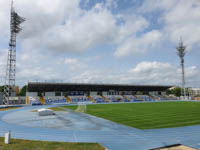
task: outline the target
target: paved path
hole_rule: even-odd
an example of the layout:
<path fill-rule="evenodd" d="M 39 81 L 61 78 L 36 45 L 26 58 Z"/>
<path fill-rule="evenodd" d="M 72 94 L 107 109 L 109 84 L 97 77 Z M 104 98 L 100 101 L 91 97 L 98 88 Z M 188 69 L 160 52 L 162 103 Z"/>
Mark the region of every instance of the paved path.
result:
<path fill-rule="evenodd" d="M 200 149 L 200 125 L 184 127 L 174 128 L 157 129 L 147 130 L 140 130 L 135 128 L 129 127 L 112 122 L 104 119 L 89 115 L 85 114 L 81 114 L 70 111 L 66 112 L 57 112 L 56 116 L 50 117 L 38 118 L 37 113 L 31 111 L 42 107 L 38 106 L 36 107 L 25 107 L 20 109 L 5 111 L 0 112 L 0 136 L 3 136 L 6 131 L 11 130 L 13 138 L 28 139 L 50 141 L 82 142 L 97 142 L 101 144 L 110 150 L 147 150 L 153 148 L 160 147 L 173 144 L 183 144 L 195 148 Z"/>

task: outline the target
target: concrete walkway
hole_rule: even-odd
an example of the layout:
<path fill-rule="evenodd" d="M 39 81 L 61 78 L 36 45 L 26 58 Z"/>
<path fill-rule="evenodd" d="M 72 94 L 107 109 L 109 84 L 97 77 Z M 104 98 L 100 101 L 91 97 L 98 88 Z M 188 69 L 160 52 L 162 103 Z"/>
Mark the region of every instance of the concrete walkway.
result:
<path fill-rule="evenodd" d="M 153 148 L 160 147 L 173 144 L 181 144 L 195 148 L 200 149 L 200 125 L 184 127 L 174 128 L 157 129 L 147 130 L 140 130 L 135 128 L 129 127 L 112 122 L 104 119 L 89 115 L 85 114 L 77 113 L 72 111 L 62 112 L 56 112 L 56 116 L 39 117 L 36 112 L 31 111 L 39 108 L 49 107 L 47 106 L 36 106 L 34 107 L 24 107 L 20 109 L 5 111 L 0 111 L 0 136 L 4 136 L 4 133 L 11 130 L 13 138 L 28 139 L 50 141 L 80 142 L 97 142 L 101 144 L 110 150 L 147 150 Z"/>

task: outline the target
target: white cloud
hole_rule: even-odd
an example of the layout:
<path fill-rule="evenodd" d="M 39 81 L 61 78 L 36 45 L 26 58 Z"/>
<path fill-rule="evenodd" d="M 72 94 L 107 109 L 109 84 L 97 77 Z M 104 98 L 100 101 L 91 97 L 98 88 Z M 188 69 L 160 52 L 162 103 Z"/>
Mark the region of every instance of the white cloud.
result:
<path fill-rule="evenodd" d="M 164 15 L 164 19 L 166 24 L 165 31 L 165 33 L 169 33 L 169 38 L 175 43 L 177 43 L 177 38 L 178 40 L 180 36 L 182 36 L 187 45 L 193 46 L 191 45 L 195 44 L 199 44 L 200 40 L 199 33 L 200 35 L 200 28 L 199 30 L 200 22 L 200 2 L 196 1 L 189 1 L 185 0 L 180 3 L 176 5 L 169 11 Z"/>
<path fill-rule="evenodd" d="M 118 29 L 118 34 L 120 35 L 116 36 L 119 38 L 117 39 L 119 43 L 123 43 L 126 39 L 136 35 L 136 33 L 140 32 L 147 28 L 149 26 L 149 22 L 143 17 L 135 15 L 131 14 L 133 15 L 118 15 L 117 18 L 122 22 L 123 22 Z"/>
<path fill-rule="evenodd" d="M 82 72 L 87 69 L 87 65 L 82 62 L 81 63 L 78 59 L 72 58 L 68 58 L 64 59 L 64 64 L 68 65 L 65 67 L 68 68 L 69 68 L 71 72 L 75 72 L 77 75 L 78 72 Z"/>
<path fill-rule="evenodd" d="M 150 0 L 144 0 L 144 1 L 141 7 L 137 9 L 139 10 L 138 11 L 141 13 L 149 13 L 153 11 L 162 10 L 163 10 L 163 9 L 168 11 L 178 3 L 180 4 L 179 2 L 181 1 L 177 0 L 170 0 L 166 1 L 160 0 L 154 0 L 148 1 Z"/>
<path fill-rule="evenodd" d="M 168 63 L 152 62 L 143 62 L 138 64 L 137 63 L 136 67 L 129 70 L 130 73 L 145 73 L 149 74 L 151 72 L 157 72 L 161 70 L 167 71 L 165 70 L 167 69 L 171 69 L 175 67 L 173 67 Z"/>
<path fill-rule="evenodd" d="M 106 10 L 102 10 L 101 12 L 96 12 L 95 8 L 89 12 L 88 11 L 85 15 L 78 18 L 71 19 L 70 21 L 67 21 L 65 25 L 56 26 L 50 31 L 45 34 L 43 39 L 41 40 L 45 40 L 44 43 L 50 49 L 56 49 L 62 51 L 84 51 L 91 47 L 108 42 L 112 42 L 115 36 L 114 34 L 116 30 L 115 21 L 111 13 Z M 47 38 L 50 37 L 52 38 Z"/>
<path fill-rule="evenodd" d="M 155 46 L 159 45 L 161 39 L 161 35 L 162 36 L 160 32 L 156 30 L 155 30 L 148 32 L 140 37 L 131 37 L 124 42 L 120 45 L 119 46 L 115 52 L 114 56 L 128 56 L 136 54 L 141 54 L 145 53 L 148 49 L 154 48 Z"/>
<path fill-rule="evenodd" d="M 9 23 L 10 11 L 9 13 L 10 9 L 10 1 L 2 0 L 0 0 L 0 7 L 1 5 L 0 12 L 0 23 L 1 21 L 0 26 L 0 33 L 1 31 L 0 37 L 2 40 L 9 35 Z"/>
<path fill-rule="evenodd" d="M 67 82 L 118 83 L 143 84 L 180 84 L 180 70 L 169 63 L 153 62 L 142 62 L 138 64 L 133 68 L 123 68 L 124 73 L 119 73 L 119 70 L 107 70 L 93 66 L 93 62 L 105 63 L 104 61 L 100 52 L 95 53 L 96 58 L 89 55 L 78 56 L 81 58 L 77 58 L 71 53 L 66 54 L 62 52 L 83 52 L 101 45 L 109 44 L 113 47 L 117 47 L 113 54 L 117 57 L 144 54 L 150 50 L 158 47 L 163 39 L 167 42 L 171 41 L 177 44 L 181 34 L 188 47 L 192 47 L 194 44 L 198 44 L 200 40 L 199 37 L 200 33 L 199 28 L 200 24 L 199 7 L 199 2 L 192 0 L 191 1 L 183 0 L 180 4 L 180 0 L 170 0 L 166 1 L 158 0 L 147 0 L 140 10 L 151 15 L 151 11 L 162 10 L 159 18 L 155 18 L 164 25 L 158 29 L 151 28 L 151 20 L 148 21 L 145 17 L 134 12 L 129 14 L 117 13 L 113 13 L 110 8 L 118 7 L 115 1 L 109 0 L 105 3 L 97 3 L 95 6 L 88 10 L 81 9 L 79 0 L 68 1 L 62 0 L 55 0 L 53 3 L 52 0 L 19 0 L 15 2 L 16 9 L 20 15 L 26 18 L 26 22 L 23 24 L 24 30 L 20 34 L 18 39 L 17 60 L 17 84 L 24 84 L 29 80 L 62 80 Z M 6 0 L 0 0 L 0 33 L 1 45 L 7 45 L 9 38 L 9 21 L 10 1 Z M 200 72 L 198 67 L 193 66 L 186 68 L 186 73 L 187 81 L 191 83 L 195 81 L 199 81 L 198 76 Z M 4 83 L 5 70 L 7 54 L 6 50 L 0 50 L 0 83 Z M 113 57 L 108 53 L 110 61 L 106 63 L 112 63 Z M 89 58 L 86 62 L 86 57 Z M 102 59 L 101 61 L 96 59 Z"/>
<path fill-rule="evenodd" d="M 106 9 L 101 3 L 97 4 L 92 9 L 88 11 L 82 10 L 79 6 L 79 0 L 68 1 L 60 0 L 56 0 L 52 6 L 51 0 L 39 1 L 41 0 L 32 1 L 28 1 L 20 0 L 17 6 L 20 8 L 26 8 L 23 10 L 21 10 L 22 13 L 27 20 L 24 24 L 24 30 L 21 36 L 24 40 L 24 46 L 29 49 L 33 48 L 42 50 L 46 49 L 51 50 L 58 52 L 69 51 L 83 51 L 90 47 L 103 42 L 108 41 L 112 41 L 113 37 L 112 33 L 115 28 L 115 21 L 114 17 L 111 12 Z M 29 7 L 33 8 L 28 11 L 27 8 L 31 8 Z"/>
<path fill-rule="evenodd" d="M 50 57 L 47 55 L 43 55 L 39 53 L 36 51 L 25 51 L 25 50 L 21 52 L 22 54 L 17 55 L 17 67 L 16 80 L 18 85 L 22 85 L 27 84 L 28 81 L 33 81 L 42 80 L 40 81 L 49 80 L 56 80 L 61 79 L 62 75 L 63 76 L 60 71 L 56 71 L 63 67 L 61 67 L 56 65 L 57 59 L 54 58 L 56 57 Z"/>
<path fill-rule="evenodd" d="M 134 79 L 135 78 L 139 83 L 144 82 L 148 83 L 149 84 L 161 84 L 181 85 L 181 72 L 180 68 L 173 65 L 169 63 L 165 63 L 159 62 L 153 61 L 155 62 L 142 62 L 136 65 L 137 66 L 129 70 L 129 73 L 132 74 L 132 78 Z M 191 66 L 193 67 L 189 67 L 185 68 L 185 74 L 186 82 L 186 86 L 190 86 L 191 85 L 191 81 L 198 80 L 199 80 L 197 76 L 200 72 L 200 70 L 195 66 Z"/>
<path fill-rule="evenodd" d="M 6 66 L 7 60 L 6 62 L 7 56 L 7 50 L 1 49 L 0 52 L 0 85 L 1 83 L 5 83 L 4 79 L 5 81 L 6 70 Z"/>
<path fill-rule="evenodd" d="M 92 66 L 90 61 L 86 61 L 75 58 L 67 58 L 51 57 L 43 55 L 43 56 L 39 55 L 40 57 L 36 54 L 32 53 L 33 58 L 25 55 L 18 56 L 17 73 L 17 83 L 20 85 L 26 84 L 28 80 L 29 81 L 46 81 L 44 80 L 51 81 L 61 81 L 65 82 L 88 83 L 103 83 L 136 84 L 149 84 L 156 85 L 154 84 L 160 85 L 158 84 L 165 85 L 180 85 L 181 81 L 181 72 L 180 68 L 173 65 L 169 63 L 164 63 L 155 61 L 153 62 L 144 62 L 138 63 L 135 67 L 124 69 L 128 71 L 119 72 L 119 70 L 109 69 L 108 70 L 96 68 L 89 68 Z M 199 76 L 200 72 L 199 68 L 195 66 L 191 66 L 186 68 L 186 86 L 197 85 L 199 84 L 194 82 L 199 80 Z M 6 65 L 5 63 L 6 57 L 0 54 L 0 60 L 3 59 L 5 60 L 0 62 L 0 70 L 4 70 Z M 6 75 L 1 71 L 0 76 L 4 77 Z M 2 85 L 4 82 L 2 79 Z"/>
<path fill-rule="evenodd" d="M 67 1 L 61 0 L 57 0 L 52 4 L 52 0 L 30 0 L 28 1 L 24 0 L 16 1 L 15 6 L 20 15 L 26 18 L 26 21 L 23 25 L 24 30 L 19 36 L 22 41 L 22 48 L 27 50 L 42 51 L 51 51 L 56 53 L 69 52 L 81 52 L 85 51 L 89 48 L 95 47 L 99 45 L 123 43 L 123 41 L 146 28 L 148 26 L 148 22 L 141 16 L 133 14 L 126 15 L 120 14 L 113 14 L 110 8 L 113 7 L 117 8 L 117 4 L 113 0 L 109 0 L 104 3 L 102 2 L 97 4 L 89 10 L 85 10 L 81 9 L 79 0 Z M 2 13 L 4 20 L 8 21 L 3 25 L 9 27 L 8 17 L 9 18 L 9 1 L 3 1 L 3 4 L 7 6 L 6 10 L 0 10 L 0 15 Z M 0 31 L 6 29 L 1 24 L 0 26 Z"/>
<path fill-rule="evenodd" d="M 74 82 L 81 83 L 79 82 L 88 83 L 109 83 L 130 84 L 137 84 L 144 85 L 142 84 L 161 85 L 181 85 L 181 72 L 180 68 L 173 65 L 169 63 L 165 63 L 159 62 L 153 61 L 155 62 L 142 62 L 136 65 L 135 67 L 131 68 L 126 72 L 120 73 L 116 70 L 109 71 L 109 70 L 99 71 L 101 70 L 91 70 L 87 69 L 87 70 L 73 76 L 71 81 Z M 186 71 L 186 86 L 194 86 L 194 81 L 199 80 L 198 76 L 197 76 L 200 72 L 200 70 L 195 66 L 191 66 L 193 67 L 187 67 L 185 73 Z"/>
<path fill-rule="evenodd" d="M 25 49 L 48 50 L 53 51 L 57 53 L 62 52 L 81 52 L 85 51 L 89 48 L 95 47 L 99 45 L 110 44 L 115 44 L 121 42 L 127 38 L 131 35 L 135 34 L 148 26 L 148 22 L 141 16 L 133 14 L 127 15 L 118 14 L 114 15 L 110 9 L 111 6 L 117 7 L 114 1 L 106 1 L 106 3 L 98 3 L 93 7 L 89 10 L 84 10 L 80 8 L 78 0 L 71 2 L 66 1 L 62 0 L 57 0 L 53 7 L 50 0 L 40 1 L 41 0 L 32 1 L 28 2 L 24 0 L 19 0 L 18 4 L 19 12 L 21 12 L 27 20 L 24 24 L 24 31 L 19 35 L 23 40 L 23 46 Z M 121 21 L 124 23 L 117 23 Z"/>
<path fill-rule="evenodd" d="M 164 63 L 158 62 L 154 61 L 156 62 L 142 62 L 136 65 L 136 67 L 129 70 L 129 71 L 133 76 L 139 80 L 139 82 L 145 81 L 145 82 L 153 84 L 177 84 L 179 80 L 179 76 L 180 72 L 179 72 L 178 68 L 175 67 L 168 63 Z"/>
<path fill-rule="evenodd" d="M 78 10 L 79 4 L 79 0 L 68 1 L 60 0 L 55 0 L 52 4 L 52 0 L 28 0 L 30 1 L 23 0 L 19 0 L 15 2 L 15 6 L 18 12 L 26 18 L 26 22 L 24 24 L 24 29 L 23 34 L 24 38 L 28 38 L 34 36 L 38 36 L 45 32 L 45 31 L 58 24 L 64 23 L 62 21 L 67 18 L 67 19 L 78 13 L 79 9 Z"/>
<path fill-rule="evenodd" d="M 175 44 L 177 44 L 180 38 L 181 37 L 182 37 L 184 42 L 188 45 L 188 48 L 190 51 L 195 44 L 199 45 L 200 39 L 199 35 L 200 33 L 200 27 L 199 29 L 200 23 L 200 1 L 196 0 L 169 0 L 165 1 L 159 0 L 146 0 L 143 4 L 139 11 L 143 13 L 150 14 L 148 13 L 155 12 L 160 13 L 160 14 L 159 18 L 157 18 L 158 23 L 163 23 L 163 28 L 159 31 L 162 32 L 164 36 L 165 34 L 165 40 L 167 41 L 171 41 Z"/>

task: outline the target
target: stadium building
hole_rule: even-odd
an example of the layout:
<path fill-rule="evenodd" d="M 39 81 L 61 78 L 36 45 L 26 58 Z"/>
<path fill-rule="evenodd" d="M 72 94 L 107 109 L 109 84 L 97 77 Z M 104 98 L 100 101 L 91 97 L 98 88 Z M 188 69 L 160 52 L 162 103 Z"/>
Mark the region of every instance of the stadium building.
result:
<path fill-rule="evenodd" d="M 191 96 L 195 97 L 196 96 L 200 96 L 200 88 L 189 88 L 189 89 Z"/>
<path fill-rule="evenodd" d="M 35 82 L 29 82 L 28 84 L 26 96 L 27 96 L 26 101 L 27 104 L 41 104 L 64 103 L 76 103 L 80 102 L 95 103 L 121 102 L 126 102 L 145 101 L 166 100 L 170 98 L 166 96 L 166 90 L 172 87 L 173 86 L 151 85 L 142 85 L 108 84 L 90 84 L 68 83 L 57 83 Z M 173 97 L 169 99 L 177 99 Z"/>

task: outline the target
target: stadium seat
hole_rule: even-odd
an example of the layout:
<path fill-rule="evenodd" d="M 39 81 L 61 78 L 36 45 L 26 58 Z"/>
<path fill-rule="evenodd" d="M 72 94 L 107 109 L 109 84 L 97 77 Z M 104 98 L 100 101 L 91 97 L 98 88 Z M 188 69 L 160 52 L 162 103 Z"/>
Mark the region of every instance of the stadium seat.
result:
<path fill-rule="evenodd" d="M 75 103 L 81 102 L 85 102 L 89 103 L 92 101 L 86 96 L 69 96 L 70 100 L 71 98 L 72 103 L 77 104 Z"/>
<path fill-rule="evenodd" d="M 29 99 L 29 104 L 34 105 L 41 105 L 40 98 L 41 97 L 28 97 Z"/>
<path fill-rule="evenodd" d="M 44 97 L 45 103 L 49 105 L 50 104 L 64 103 L 67 103 L 67 101 L 65 97 L 63 96 L 57 96 L 53 97 Z"/>

